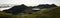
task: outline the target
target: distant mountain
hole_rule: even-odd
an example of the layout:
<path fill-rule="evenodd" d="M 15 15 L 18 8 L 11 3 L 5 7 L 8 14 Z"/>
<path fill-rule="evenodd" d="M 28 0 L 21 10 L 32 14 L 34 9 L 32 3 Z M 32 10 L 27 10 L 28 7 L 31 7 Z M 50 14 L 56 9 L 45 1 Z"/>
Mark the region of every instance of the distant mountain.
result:
<path fill-rule="evenodd" d="M 0 8 L 7 8 L 15 6 L 15 4 L 0 4 Z"/>
<path fill-rule="evenodd" d="M 0 8 L 2 6 L 14 6 L 16 4 L 0 4 Z"/>
<path fill-rule="evenodd" d="M 16 5 L 14 4 L 0 4 L 0 11 L 6 10 L 11 8 Z"/>

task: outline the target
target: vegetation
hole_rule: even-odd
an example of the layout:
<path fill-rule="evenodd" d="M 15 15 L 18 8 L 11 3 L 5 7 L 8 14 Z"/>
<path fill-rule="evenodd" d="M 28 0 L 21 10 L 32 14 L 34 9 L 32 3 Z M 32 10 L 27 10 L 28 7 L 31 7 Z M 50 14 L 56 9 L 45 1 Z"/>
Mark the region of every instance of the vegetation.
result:
<path fill-rule="evenodd" d="M 17 15 L 13 15 L 10 13 L 0 12 L 0 15 L 1 17 L 4 16 L 6 17 L 7 16 L 9 18 L 60 18 L 60 7 L 58 7 L 54 9 L 48 9 L 41 11 L 43 10 L 40 10 L 35 12 L 31 10 L 30 10 L 28 11 L 29 10 L 24 10 L 24 12 L 30 12 L 31 11 L 32 13 L 33 14 L 22 13 Z M 2 15 L 2 16 L 1 16 L 1 15 Z"/>

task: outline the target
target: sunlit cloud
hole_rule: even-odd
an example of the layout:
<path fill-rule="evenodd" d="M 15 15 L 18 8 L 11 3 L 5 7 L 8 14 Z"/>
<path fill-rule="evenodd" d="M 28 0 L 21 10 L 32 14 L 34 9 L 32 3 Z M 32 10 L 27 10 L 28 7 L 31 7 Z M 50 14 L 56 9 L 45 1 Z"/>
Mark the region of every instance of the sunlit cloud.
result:
<path fill-rule="evenodd" d="M 40 4 L 55 4 L 60 6 L 60 0 L 0 0 L 0 4 L 20 4 L 18 5 L 23 4 L 30 6 L 32 6 Z"/>

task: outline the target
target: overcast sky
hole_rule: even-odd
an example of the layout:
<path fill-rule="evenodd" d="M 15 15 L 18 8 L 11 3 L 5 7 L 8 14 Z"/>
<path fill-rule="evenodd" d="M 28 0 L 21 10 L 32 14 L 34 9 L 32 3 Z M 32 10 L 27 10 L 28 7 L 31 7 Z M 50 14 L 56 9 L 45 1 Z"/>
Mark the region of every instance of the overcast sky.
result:
<path fill-rule="evenodd" d="M 0 0 L 0 4 L 24 4 L 30 6 L 32 6 L 40 4 L 55 4 L 59 6 L 60 6 L 60 0 Z"/>

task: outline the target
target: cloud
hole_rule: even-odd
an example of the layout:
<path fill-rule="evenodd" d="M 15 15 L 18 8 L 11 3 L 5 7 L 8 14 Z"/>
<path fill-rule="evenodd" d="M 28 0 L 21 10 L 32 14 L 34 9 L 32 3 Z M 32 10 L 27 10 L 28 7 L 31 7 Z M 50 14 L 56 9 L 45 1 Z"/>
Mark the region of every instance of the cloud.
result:
<path fill-rule="evenodd" d="M 32 5 L 44 4 L 52 4 L 53 3 L 59 5 L 58 2 L 59 4 L 60 0 L 0 0 L 0 4 L 21 4 Z"/>

